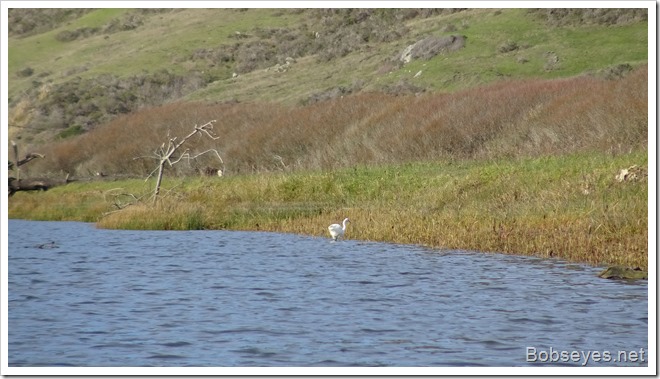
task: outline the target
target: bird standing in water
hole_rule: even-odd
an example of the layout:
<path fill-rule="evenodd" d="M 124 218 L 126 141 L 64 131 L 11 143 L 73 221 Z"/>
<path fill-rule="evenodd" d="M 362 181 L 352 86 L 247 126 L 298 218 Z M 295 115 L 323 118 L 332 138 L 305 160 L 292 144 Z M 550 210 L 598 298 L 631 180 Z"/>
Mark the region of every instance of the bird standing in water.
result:
<path fill-rule="evenodd" d="M 329 226 L 328 227 L 329 232 L 335 242 L 339 237 L 343 237 L 344 234 L 346 229 L 346 224 L 350 222 L 349 218 L 345 218 L 343 221 L 342 225 L 338 224 L 333 224 Z"/>

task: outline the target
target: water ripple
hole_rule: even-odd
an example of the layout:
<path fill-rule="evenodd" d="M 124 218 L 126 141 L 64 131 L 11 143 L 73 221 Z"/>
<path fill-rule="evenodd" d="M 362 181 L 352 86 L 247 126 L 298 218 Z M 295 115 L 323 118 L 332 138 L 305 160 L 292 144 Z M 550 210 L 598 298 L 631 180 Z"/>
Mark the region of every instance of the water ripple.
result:
<path fill-rule="evenodd" d="M 520 366 L 537 364 L 526 361 L 525 350 L 528 346 L 569 350 L 648 350 L 648 290 L 646 282 L 615 282 L 596 278 L 597 269 L 556 260 L 454 251 L 438 251 L 420 247 L 346 240 L 331 244 L 329 239 L 270 233 L 211 231 L 169 232 L 100 230 L 87 223 L 9 221 L 8 356 L 10 366 Z M 597 365 L 639 365 L 631 363 L 601 362 Z M 573 362 L 557 362 L 557 365 L 581 365 Z"/>

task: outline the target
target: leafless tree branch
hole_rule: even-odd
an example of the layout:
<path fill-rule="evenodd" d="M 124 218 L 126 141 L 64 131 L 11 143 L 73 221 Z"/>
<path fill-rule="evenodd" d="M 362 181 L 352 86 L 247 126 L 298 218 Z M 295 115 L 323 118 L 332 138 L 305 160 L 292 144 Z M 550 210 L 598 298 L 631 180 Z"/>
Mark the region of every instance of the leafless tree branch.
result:
<path fill-rule="evenodd" d="M 171 167 L 185 158 L 194 159 L 202 155 L 213 151 L 223 164 L 225 164 L 216 149 L 210 149 L 204 152 L 194 155 L 192 158 L 188 149 L 178 156 L 174 156 L 178 149 L 191 138 L 196 135 L 205 136 L 214 140 L 221 138 L 212 134 L 213 125 L 217 120 L 212 120 L 200 126 L 195 125 L 194 130 L 177 142 L 177 137 L 170 137 L 169 130 L 167 137 L 168 141 L 160 146 L 154 153 L 155 157 L 159 160 L 158 166 L 146 177 L 145 182 L 157 172 L 157 180 L 153 195 L 154 203 L 157 201 L 160 191 L 165 163 Z"/>

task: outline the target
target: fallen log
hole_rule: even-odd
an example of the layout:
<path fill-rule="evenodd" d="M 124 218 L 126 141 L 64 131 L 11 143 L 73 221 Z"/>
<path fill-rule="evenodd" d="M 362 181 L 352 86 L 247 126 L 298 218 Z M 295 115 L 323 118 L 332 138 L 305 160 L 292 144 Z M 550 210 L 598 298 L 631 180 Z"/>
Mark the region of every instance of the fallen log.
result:
<path fill-rule="evenodd" d="M 44 155 L 36 153 L 27 153 L 24 159 L 19 160 L 18 145 L 12 139 L 11 143 L 14 154 L 14 161 L 8 161 L 8 169 L 15 172 L 15 173 L 18 178 L 12 177 L 8 177 L 8 195 L 13 196 L 15 192 L 22 191 L 47 190 L 55 186 L 68 183 L 69 181 L 69 177 L 68 173 L 64 180 L 46 179 L 37 178 L 29 179 L 21 179 L 21 171 L 20 167 L 28 163 L 34 159 L 40 158 L 44 158 Z"/>
<path fill-rule="evenodd" d="M 68 175 L 64 180 L 59 179 L 43 178 L 19 179 L 12 177 L 8 177 L 8 192 L 9 196 L 13 196 L 15 192 L 22 191 L 45 191 L 53 187 L 67 184 L 73 181 Z"/>

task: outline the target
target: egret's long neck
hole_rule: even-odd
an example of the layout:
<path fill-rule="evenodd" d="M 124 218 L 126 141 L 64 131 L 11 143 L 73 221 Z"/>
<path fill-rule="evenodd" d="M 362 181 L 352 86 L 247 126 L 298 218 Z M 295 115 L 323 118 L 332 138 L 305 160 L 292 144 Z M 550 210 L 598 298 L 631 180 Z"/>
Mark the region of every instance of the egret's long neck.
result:
<path fill-rule="evenodd" d="M 346 228 L 346 224 L 347 220 L 345 219 L 342 224 L 342 229 L 345 230 Z"/>

